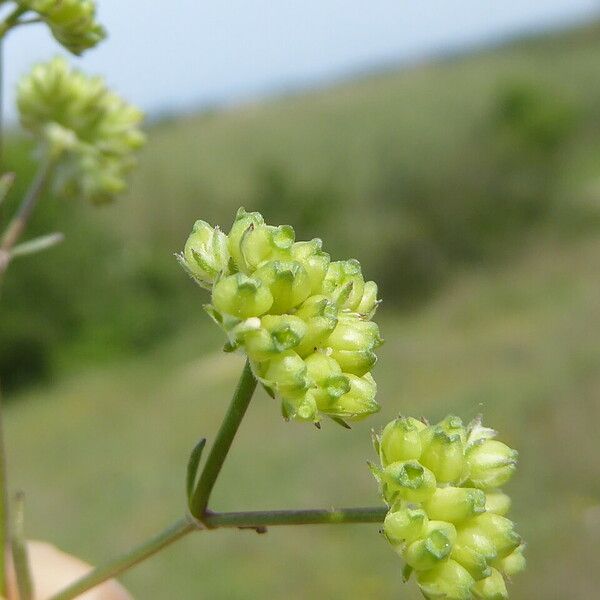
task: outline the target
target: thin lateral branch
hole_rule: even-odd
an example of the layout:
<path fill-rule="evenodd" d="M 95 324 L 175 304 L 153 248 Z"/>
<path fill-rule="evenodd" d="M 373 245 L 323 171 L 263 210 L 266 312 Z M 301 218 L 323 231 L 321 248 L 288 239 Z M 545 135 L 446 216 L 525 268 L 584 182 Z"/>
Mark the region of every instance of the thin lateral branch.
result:
<path fill-rule="evenodd" d="M 10 254 L 10 258 L 11 260 L 17 257 L 31 255 L 48 249 L 64 241 L 64 234 L 59 232 L 54 232 L 22 243 L 14 246 Z"/>

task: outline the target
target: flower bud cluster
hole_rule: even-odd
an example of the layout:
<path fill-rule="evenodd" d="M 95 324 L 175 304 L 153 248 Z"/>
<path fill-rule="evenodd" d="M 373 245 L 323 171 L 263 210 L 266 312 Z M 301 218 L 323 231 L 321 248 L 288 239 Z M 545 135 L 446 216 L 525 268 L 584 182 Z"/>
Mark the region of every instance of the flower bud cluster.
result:
<path fill-rule="evenodd" d="M 202 221 L 197 221 L 179 259 L 186 271 L 203 287 L 211 291 L 211 304 L 205 307 L 214 320 L 223 328 L 228 337 L 227 350 L 242 349 L 248 357 L 256 376 L 271 395 L 281 399 L 284 418 L 318 423 L 322 413 L 343 424 L 347 420 L 359 420 L 380 409 L 375 399 L 376 384 L 370 372 L 376 361 L 375 350 L 382 342 L 377 325 L 371 319 L 378 304 L 376 283 L 364 281 L 359 263 L 355 260 L 332 262 L 319 239 L 296 242 L 292 226 L 268 226 L 258 212 L 248 213 L 241 207 L 228 235 Z"/>
<path fill-rule="evenodd" d="M 144 143 L 144 136 L 139 128 L 142 117 L 142 113 L 110 91 L 100 77 L 89 77 L 80 72 L 71 69 L 65 59 L 57 58 L 48 63 L 35 66 L 30 74 L 20 81 L 17 92 L 17 104 L 22 125 L 41 139 L 45 144 L 50 158 L 55 161 L 54 192 L 70 197 L 83 197 L 94 203 L 105 203 L 126 189 L 126 176 L 135 164 L 134 152 Z"/>
<path fill-rule="evenodd" d="M 450 416 L 436 425 L 428 425 L 416 419 L 401 417 L 389 423 L 374 441 L 382 467 L 371 467 L 379 482 L 384 499 L 390 508 L 384 522 L 384 535 L 406 563 L 406 578 L 414 571 L 422 593 L 426 598 L 499 600 L 508 598 L 505 579 L 523 570 L 525 566 L 522 539 L 515 531 L 513 522 L 506 517 L 511 499 L 498 489 L 509 480 L 516 468 L 517 452 L 494 438 L 496 433 L 476 419 L 466 428 L 458 417 Z"/>
<path fill-rule="evenodd" d="M 96 4 L 94 0 L 19 0 L 16 2 L 24 8 L 35 12 L 48 26 L 52 34 L 61 45 L 74 54 L 79 55 L 84 51 L 95 46 L 105 38 L 106 34 L 102 26 L 96 22 Z"/>

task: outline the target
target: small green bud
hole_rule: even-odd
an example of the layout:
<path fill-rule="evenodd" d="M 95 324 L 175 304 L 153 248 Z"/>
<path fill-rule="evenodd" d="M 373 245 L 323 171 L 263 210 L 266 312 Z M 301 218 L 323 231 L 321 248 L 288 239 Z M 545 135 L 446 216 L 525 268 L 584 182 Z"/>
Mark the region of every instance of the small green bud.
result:
<path fill-rule="evenodd" d="M 420 439 L 419 431 L 426 426 L 412 417 L 400 417 L 386 425 L 379 439 L 379 452 L 381 463 L 384 467 L 393 462 L 415 459 L 420 457 L 422 450 L 421 437 Z"/>
<path fill-rule="evenodd" d="M 486 498 L 485 511 L 504 516 L 508 513 L 511 505 L 511 500 L 508 495 L 498 491 L 493 492 L 486 492 Z"/>
<path fill-rule="evenodd" d="M 350 386 L 349 391 L 340 397 L 336 401 L 326 408 L 323 408 L 323 412 L 327 415 L 355 421 L 360 420 L 379 411 L 380 407 L 375 399 L 377 391 L 377 386 L 375 381 L 372 376 L 368 373 L 361 377 L 351 374 L 343 374 L 347 379 Z"/>
<path fill-rule="evenodd" d="M 418 584 L 426 598 L 433 599 L 456 600 L 469 600 L 472 598 L 471 589 L 475 581 L 464 568 L 453 560 L 449 559 L 438 564 L 431 569 L 418 574 Z"/>
<path fill-rule="evenodd" d="M 465 466 L 464 451 L 461 439 L 458 434 L 448 434 L 439 426 L 434 426 L 426 429 L 421 432 L 421 437 L 423 445 L 423 451 L 420 460 L 422 464 L 434 472 L 437 480 L 441 483 L 453 483 L 460 480 L 464 472 Z"/>
<path fill-rule="evenodd" d="M 394 511 L 390 510 L 386 516 L 384 522 L 384 533 L 389 542 L 394 546 L 400 546 L 405 543 L 410 543 L 423 536 L 427 525 L 429 521 L 427 515 L 423 509 L 417 508 L 404 507 Z"/>
<path fill-rule="evenodd" d="M 264 285 L 260 279 L 249 277 L 240 272 L 221 279 L 215 283 L 212 295 L 212 303 L 218 311 L 243 319 L 264 314 L 270 309 L 273 303 L 273 297 L 268 287 Z"/>
<path fill-rule="evenodd" d="M 501 558 L 507 556 L 522 543 L 521 537 L 515 532 L 513 522 L 505 517 L 492 513 L 485 512 L 471 520 L 468 526 L 475 527 L 491 540 L 496 550 L 497 556 Z"/>
<path fill-rule="evenodd" d="M 463 424 L 462 420 L 460 417 L 453 415 L 448 415 L 443 420 L 438 423 L 436 427 L 446 433 L 449 437 L 458 436 L 463 444 L 464 445 L 467 440 L 467 431 Z"/>
<path fill-rule="evenodd" d="M 266 364 L 265 371 L 261 378 L 269 387 L 273 389 L 283 397 L 293 400 L 292 404 L 297 407 L 298 405 L 299 396 L 308 388 L 307 368 L 304 360 L 297 355 L 292 349 L 275 356 Z"/>
<path fill-rule="evenodd" d="M 251 223 L 243 233 L 240 243 L 240 250 L 241 260 L 243 264 L 242 270 L 249 273 L 255 270 L 259 265 L 268 260 L 285 260 L 289 258 L 289 251 L 294 241 L 295 235 L 293 228 L 287 225 L 276 227 Z"/>
<path fill-rule="evenodd" d="M 245 262 L 242 257 L 241 244 L 242 238 L 249 228 L 264 225 L 264 221 L 262 215 L 257 212 L 248 212 L 242 207 L 238 209 L 234 222 L 228 235 L 228 239 L 229 251 L 234 263 L 238 270 L 244 270 Z"/>
<path fill-rule="evenodd" d="M 506 557 L 494 560 L 492 565 L 508 577 L 511 577 L 518 574 L 524 570 L 526 566 L 526 560 L 523 554 L 524 546 L 521 545 Z"/>
<path fill-rule="evenodd" d="M 382 479 L 386 486 L 386 490 L 389 497 L 386 499 L 390 505 L 398 496 L 403 499 L 412 503 L 425 501 L 434 493 L 436 486 L 436 480 L 434 474 L 417 461 L 413 460 L 392 463 L 385 467 L 383 471 Z"/>
<path fill-rule="evenodd" d="M 374 281 L 369 281 L 364 284 L 363 295 L 355 310 L 358 313 L 371 319 L 376 310 L 379 303 L 377 299 L 378 287 Z"/>
<path fill-rule="evenodd" d="M 432 568 L 449 556 L 456 538 L 456 530 L 452 524 L 441 521 L 429 521 L 425 529 L 424 537 L 413 542 L 409 545 L 402 554 L 407 564 L 417 571 L 427 570 Z"/>
<path fill-rule="evenodd" d="M 324 296 L 316 295 L 308 298 L 297 310 L 295 314 L 306 322 L 308 328 L 305 336 L 296 351 L 303 357 L 314 352 L 317 348 L 323 344 L 336 327 L 338 321 L 337 314 L 337 308 L 332 302 Z"/>
<path fill-rule="evenodd" d="M 268 261 L 255 271 L 253 276 L 261 280 L 270 290 L 273 297 L 273 304 L 269 312 L 275 314 L 280 314 L 288 312 L 303 303 L 311 292 L 307 274 L 301 264 L 295 261 L 276 261 Z"/>
<path fill-rule="evenodd" d="M 486 439 L 470 447 L 467 452 L 466 457 L 469 468 L 469 478 L 472 485 L 485 490 L 502 486 L 510 479 L 516 469 L 518 453 L 503 443 L 496 440 Z"/>
<path fill-rule="evenodd" d="M 485 511 L 484 505 L 486 500 L 484 491 L 476 489 L 457 487 L 444 487 L 442 488 L 437 488 L 432 496 L 426 501 L 424 506 L 430 518 L 438 520 L 448 521 L 452 523 L 459 523 Z"/>
<path fill-rule="evenodd" d="M 311 389 L 305 392 L 294 393 L 287 396 L 282 392 L 282 412 L 286 420 L 293 419 L 308 422 L 318 423 L 319 417 L 318 408 Z"/>
<path fill-rule="evenodd" d="M 496 549 L 493 543 L 486 534 L 475 527 L 467 527 L 458 529 L 457 538 L 452 553 L 452 558 L 463 566 L 471 575 L 476 581 L 490 575 L 490 563 L 497 555 Z"/>
<path fill-rule="evenodd" d="M 200 285 L 210 289 L 218 275 L 226 270 L 229 262 L 229 254 L 227 244 L 227 237 L 217 227 L 213 228 L 207 223 L 198 219 L 193 226 L 192 232 L 188 238 L 184 247 L 182 264 Z"/>
<path fill-rule="evenodd" d="M 340 309 L 346 309 L 352 311 L 356 310 L 363 298 L 365 285 L 361 270 L 360 263 L 354 259 L 343 261 L 331 262 L 323 281 L 323 292 L 334 300 Z"/>
<path fill-rule="evenodd" d="M 322 352 L 316 352 L 305 358 L 309 380 L 316 385 L 316 389 L 312 390 L 318 407 L 321 411 L 326 412 L 333 410 L 334 405 L 339 398 L 350 391 L 351 387 L 348 377 L 343 374 L 337 362 Z"/>
<path fill-rule="evenodd" d="M 261 319 L 261 328 L 250 331 L 243 336 L 243 341 L 246 352 L 251 359 L 258 362 L 266 360 L 274 355 L 297 347 L 306 333 L 307 327 L 303 320 L 293 315 L 264 315 Z"/>
<path fill-rule="evenodd" d="M 322 251 L 322 241 L 316 238 L 306 242 L 298 242 L 293 245 L 291 249 L 291 254 L 293 259 L 299 261 L 303 266 L 308 274 L 311 288 L 311 294 L 317 294 L 321 291 L 324 278 L 330 263 L 330 255 Z"/>
<path fill-rule="evenodd" d="M 476 598 L 483 600 L 508 600 L 508 593 L 504 579 L 498 570 L 492 568 L 490 575 L 476 582 L 472 589 L 473 593 Z"/>
<path fill-rule="evenodd" d="M 339 315 L 338 324 L 326 342 L 328 347 L 332 348 L 332 357 L 336 359 L 344 372 L 361 376 L 368 372 L 376 362 L 376 356 L 372 350 L 382 343 L 376 323 L 362 319 L 355 312 Z"/>

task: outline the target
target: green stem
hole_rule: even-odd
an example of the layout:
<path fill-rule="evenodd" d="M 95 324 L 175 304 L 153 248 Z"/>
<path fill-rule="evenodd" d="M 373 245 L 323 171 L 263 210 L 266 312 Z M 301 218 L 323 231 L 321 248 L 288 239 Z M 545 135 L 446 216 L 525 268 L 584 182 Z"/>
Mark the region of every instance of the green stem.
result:
<path fill-rule="evenodd" d="M 244 416 L 257 385 L 257 381 L 252 372 L 247 360 L 231 402 L 210 452 L 190 502 L 190 512 L 196 519 L 203 521 L 205 511 L 213 488 L 241 422 Z"/>
<path fill-rule="evenodd" d="M 6 467 L 6 456 L 3 432 L 2 411 L 2 395 L 0 390 L 0 597 L 7 597 L 7 556 L 9 545 L 8 520 L 8 497 Z"/>
<path fill-rule="evenodd" d="M 6 33 L 17 24 L 19 19 L 23 14 L 27 13 L 29 9 L 24 7 L 16 7 L 0 24 L 0 39 L 3 38 Z"/>
<path fill-rule="evenodd" d="M 237 512 L 223 513 L 204 512 L 203 522 L 193 522 L 187 519 L 182 519 L 155 537 L 117 558 L 97 568 L 61 592 L 54 596 L 49 600 L 71 600 L 88 590 L 120 574 L 188 534 L 205 526 L 210 529 L 223 528 L 241 528 L 262 531 L 269 526 L 359 523 L 381 523 L 387 511 L 385 507 L 368 508 L 290 510 Z"/>

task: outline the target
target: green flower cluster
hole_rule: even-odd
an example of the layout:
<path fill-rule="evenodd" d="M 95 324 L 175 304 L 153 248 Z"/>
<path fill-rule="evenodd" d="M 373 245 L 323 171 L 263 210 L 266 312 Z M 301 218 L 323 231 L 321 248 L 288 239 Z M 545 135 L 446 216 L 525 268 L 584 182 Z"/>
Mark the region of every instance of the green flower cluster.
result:
<path fill-rule="evenodd" d="M 202 221 L 197 221 L 179 259 L 183 267 L 199 284 L 212 292 L 211 303 L 205 307 L 214 320 L 223 328 L 228 337 L 227 350 L 243 349 L 250 361 L 255 375 L 272 396 L 281 399 L 284 418 L 319 423 L 321 413 L 345 425 L 345 420 L 359 420 L 380 409 L 375 400 L 376 384 L 370 372 L 376 361 L 375 349 L 382 343 L 377 325 L 371 319 L 378 304 L 376 283 L 364 281 L 358 260 L 332 262 L 319 239 L 296 242 L 292 226 L 268 226 L 258 212 L 249 213 L 241 208 L 228 235 Z"/>
<path fill-rule="evenodd" d="M 57 58 L 47 63 L 35 66 L 30 74 L 20 81 L 17 92 L 17 104 L 22 125 L 41 139 L 54 163 L 55 173 L 53 184 L 55 193 L 70 197 L 83 197 L 94 203 L 105 203 L 126 189 L 126 176 L 135 164 L 134 152 L 144 143 L 144 136 L 139 127 L 142 117 L 141 112 L 110 91 L 100 77 L 89 77 L 78 71 L 72 70 L 64 59 Z"/>
<path fill-rule="evenodd" d="M 405 578 L 415 571 L 419 586 L 425 597 L 430 599 L 463 600 L 472 599 L 499 600 L 508 598 L 505 579 L 523 570 L 525 566 L 522 538 L 515 532 L 513 522 L 505 516 L 510 506 L 510 498 L 498 489 L 509 480 L 516 468 L 517 452 L 495 439 L 496 432 L 483 426 L 478 418 L 466 428 L 458 417 L 450 416 L 436 425 L 428 425 L 415 419 L 401 417 L 389 423 L 374 440 L 382 468 L 371 467 L 380 484 L 383 496 L 390 509 L 384 521 L 384 535 L 406 563 Z"/>
<path fill-rule="evenodd" d="M 106 37 L 106 33 L 102 26 L 96 22 L 96 4 L 94 0 L 18 0 L 17 4 L 26 10 L 33 11 L 47 24 L 56 40 L 64 47 L 74 54 L 79 55 L 86 50 L 95 46 Z"/>

